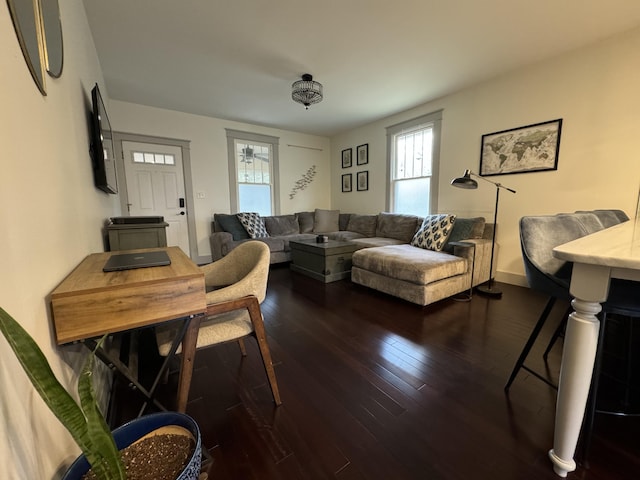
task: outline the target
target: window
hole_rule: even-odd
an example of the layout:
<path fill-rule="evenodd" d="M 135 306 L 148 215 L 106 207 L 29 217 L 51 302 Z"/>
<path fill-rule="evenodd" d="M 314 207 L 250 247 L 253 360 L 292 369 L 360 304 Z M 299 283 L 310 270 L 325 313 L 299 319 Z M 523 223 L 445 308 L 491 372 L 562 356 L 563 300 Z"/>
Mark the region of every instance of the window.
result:
<path fill-rule="evenodd" d="M 274 137 L 227 129 L 227 140 L 229 156 L 230 202 L 232 212 L 256 212 L 263 216 L 273 215 L 279 213 L 279 206 L 276 176 L 278 161 L 278 138 Z"/>
<path fill-rule="evenodd" d="M 387 128 L 388 158 L 388 209 L 393 212 L 423 216 L 437 212 L 438 174 L 440 131 L 442 112 L 438 111 Z"/>

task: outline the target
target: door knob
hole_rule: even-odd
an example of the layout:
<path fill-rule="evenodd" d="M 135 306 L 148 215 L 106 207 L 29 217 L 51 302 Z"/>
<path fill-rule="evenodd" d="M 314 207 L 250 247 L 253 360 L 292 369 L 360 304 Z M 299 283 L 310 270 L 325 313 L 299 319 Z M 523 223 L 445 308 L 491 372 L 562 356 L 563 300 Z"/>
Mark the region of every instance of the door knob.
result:
<path fill-rule="evenodd" d="M 184 215 L 187 214 L 183 211 L 182 211 L 178 214 L 180 215 Z"/>

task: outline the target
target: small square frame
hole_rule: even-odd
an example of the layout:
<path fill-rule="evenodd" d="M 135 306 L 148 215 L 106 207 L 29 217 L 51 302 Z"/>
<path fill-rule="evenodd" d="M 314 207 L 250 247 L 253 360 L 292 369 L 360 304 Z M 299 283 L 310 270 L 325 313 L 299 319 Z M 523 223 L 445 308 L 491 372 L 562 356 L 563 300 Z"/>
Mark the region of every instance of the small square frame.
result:
<path fill-rule="evenodd" d="M 350 173 L 348 174 L 343 174 L 342 177 L 342 192 L 351 192 L 352 190 L 352 174 Z"/>
<path fill-rule="evenodd" d="M 352 148 L 350 148 L 342 150 L 342 168 L 348 168 L 352 166 Z"/>
<path fill-rule="evenodd" d="M 357 147 L 357 165 L 361 165 L 368 164 L 368 144 L 362 144 Z"/>
<path fill-rule="evenodd" d="M 357 172 L 357 191 L 364 191 L 368 190 L 368 171 L 360 171 L 362 172 Z"/>

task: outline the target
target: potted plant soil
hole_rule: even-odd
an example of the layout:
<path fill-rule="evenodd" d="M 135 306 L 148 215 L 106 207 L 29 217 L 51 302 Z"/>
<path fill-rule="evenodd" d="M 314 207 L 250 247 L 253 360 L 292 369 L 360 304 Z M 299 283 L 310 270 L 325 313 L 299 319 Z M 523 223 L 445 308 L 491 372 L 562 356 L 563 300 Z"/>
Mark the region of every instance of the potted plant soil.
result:
<path fill-rule="evenodd" d="M 46 358 L 33 339 L 4 309 L 0 308 L 0 330 L 7 340 L 34 387 L 54 414 L 71 434 L 83 453 L 72 465 L 62 479 L 67 480 L 93 479 L 102 480 L 197 480 L 200 474 L 201 452 L 201 439 L 197 424 L 186 414 L 167 412 L 148 415 L 134 420 L 111 432 L 97 405 L 92 383 L 94 355 L 89 355 L 79 378 L 78 384 L 79 404 L 73 399 L 56 378 Z"/>

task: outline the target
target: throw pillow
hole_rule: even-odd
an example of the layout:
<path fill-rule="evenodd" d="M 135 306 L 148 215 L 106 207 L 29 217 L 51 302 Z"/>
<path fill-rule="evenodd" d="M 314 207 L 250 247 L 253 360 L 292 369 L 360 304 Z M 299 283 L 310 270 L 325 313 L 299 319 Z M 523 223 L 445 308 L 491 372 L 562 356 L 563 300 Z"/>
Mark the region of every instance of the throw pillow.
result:
<path fill-rule="evenodd" d="M 299 234 L 299 226 L 297 218 L 295 215 L 280 215 L 278 216 L 268 216 L 263 219 L 266 229 L 270 236 L 282 236 L 294 234 Z"/>
<path fill-rule="evenodd" d="M 314 212 L 297 212 L 296 216 L 298 220 L 300 231 L 300 233 L 312 233 L 314 224 Z"/>
<path fill-rule="evenodd" d="M 375 237 L 377 220 L 377 215 L 362 215 L 352 214 L 349 219 L 349 222 L 347 226 L 346 230 L 359 233 L 367 237 Z"/>
<path fill-rule="evenodd" d="M 237 216 L 240 221 L 251 238 L 264 238 L 269 236 L 267 232 L 264 224 L 261 217 L 258 213 L 248 213 L 244 212 L 242 213 L 238 213 Z"/>
<path fill-rule="evenodd" d="M 340 210 L 333 210 L 315 209 L 314 220 L 314 224 L 313 233 L 323 233 L 334 232 L 339 231 L 339 218 Z"/>
<path fill-rule="evenodd" d="M 249 239 L 250 238 L 247 232 L 244 227 L 235 214 L 219 214 L 215 213 L 214 216 L 214 222 L 216 222 L 222 230 L 226 232 L 231 233 L 234 241 L 241 240 Z"/>
<path fill-rule="evenodd" d="M 485 224 L 485 217 L 463 218 L 458 217 L 455 221 L 452 231 L 448 240 L 450 242 L 454 242 L 469 239 L 475 239 L 482 238 Z"/>
<path fill-rule="evenodd" d="M 430 250 L 441 251 L 452 231 L 456 219 L 456 215 L 442 214 L 426 216 L 423 221 L 422 225 L 411 241 L 411 245 Z"/>

